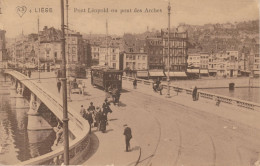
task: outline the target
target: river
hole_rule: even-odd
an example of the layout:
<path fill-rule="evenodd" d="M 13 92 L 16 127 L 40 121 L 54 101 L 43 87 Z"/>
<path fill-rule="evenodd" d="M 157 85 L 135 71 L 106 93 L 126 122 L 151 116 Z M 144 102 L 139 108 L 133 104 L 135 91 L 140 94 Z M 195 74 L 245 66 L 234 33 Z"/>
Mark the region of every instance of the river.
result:
<path fill-rule="evenodd" d="M 45 154 L 52 151 L 51 148 L 53 144 L 56 137 L 54 130 L 42 131 L 28 131 L 27 129 L 28 119 L 27 112 L 30 108 L 24 108 L 20 109 L 16 108 L 17 100 L 24 100 L 24 102 L 29 102 L 23 98 L 15 98 L 10 96 L 10 85 L 4 82 L 4 78 L 0 74 L 0 165 L 4 164 L 5 165 L 11 165 Z"/>
<path fill-rule="evenodd" d="M 214 89 L 204 89 L 202 90 L 208 92 L 225 96 L 227 96 L 240 99 L 243 100 L 250 101 L 256 103 L 260 103 L 260 88 L 236 88 L 233 90 L 229 90 L 229 88 L 218 88 Z"/>

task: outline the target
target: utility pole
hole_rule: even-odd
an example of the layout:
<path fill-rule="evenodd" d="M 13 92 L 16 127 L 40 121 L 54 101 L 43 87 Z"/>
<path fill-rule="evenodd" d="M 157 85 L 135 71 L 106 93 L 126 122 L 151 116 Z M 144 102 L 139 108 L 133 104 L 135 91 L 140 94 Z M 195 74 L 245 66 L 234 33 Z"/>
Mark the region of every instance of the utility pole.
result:
<path fill-rule="evenodd" d="M 62 79 L 61 77 L 62 82 L 63 98 L 63 120 L 64 138 L 64 163 L 65 165 L 69 165 L 69 142 L 68 127 L 68 123 L 69 119 L 68 118 L 67 101 L 67 87 L 66 70 L 66 61 L 65 50 L 65 46 L 64 21 L 64 0 L 61 0 L 61 20 L 62 38 L 61 37 L 62 44 Z"/>
<path fill-rule="evenodd" d="M 69 41 L 68 43 L 69 35 L 69 28 L 68 24 L 69 26 L 68 19 L 68 9 L 69 5 L 68 4 L 68 0 L 66 0 L 66 9 L 67 23 L 67 30 L 66 28 L 67 36 L 67 43 L 66 41 L 67 45 L 67 55 L 68 59 L 67 57 L 68 61 L 68 77 L 69 81 L 68 79 L 69 86 L 68 101 L 69 102 L 73 101 L 71 99 L 71 94 L 70 96 L 71 92 L 70 78 L 69 80 L 70 76 L 70 66 L 69 51 Z"/>
<path fill-rule="evenodd" d="M 106 19 L 106 52 L 105 63 L 108 67 L 108 24 Z"/>
<path fill-rule="evenodd" d="M 40 55 L 40 41 L 39 28 L 39 15 L 38 17 L 38 81 L 36 82 L 40 83 L 41 82 L 40 79 L 40 57 L 39 59 Z"/>
<path fill-rule="evenodd" d="M 170 70 L 170 10 L 171 12 L 170 0 L 168 3 L 168 67 L 167 82 L 167 95 L 166 97 L 170 98 L 170 74 L 169 76 Z"/>

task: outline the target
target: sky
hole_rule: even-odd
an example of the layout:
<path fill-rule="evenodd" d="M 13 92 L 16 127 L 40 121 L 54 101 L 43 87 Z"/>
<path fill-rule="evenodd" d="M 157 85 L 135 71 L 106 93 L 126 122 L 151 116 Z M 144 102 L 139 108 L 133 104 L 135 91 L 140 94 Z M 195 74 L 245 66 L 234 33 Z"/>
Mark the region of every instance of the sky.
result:
<path fill-rule="evenodd" d="M 108 34 L 114 34 L 121 35 L 125 33 L 141 33 L 146 31 L 149 26 L 149 30 L 165 28 L 168 26 L 168 12 L 167 8 L 169 0 L 69 0 L 69 6 L 68 16 L 69 22 L 69 28 L 83 33 L 92 34 L 100 33 L 105 34 L 106 32 L 106 20 L 108 20 Z M 245 21 L 259 19 L 259 0 L 170 0 L 171 8 L 171 16 L 170 18 L 171 26 L 176 26 L 180 23 L 183 23 L 195 25 L 201 25 L 209 23 L 220 23 Z M 14 37 L 22 33 L 26 34 L 33 33 L 37 33 L 38 28 L 37 19 L 39 16 L 40 24 L 40 31 L 45 26 L 59 28 L 61 27 L 61 19 L 60 0 L 0 0 L 0 6 L 2 14 L 0 16 L 0 29 L 6 29 L 6 37 Z M 95 12 L 99 9 L 104 9 L 104 8 L 108 9 L 108 12 Z M 47 8 L 49 11 L 39 12 L 40 8 Z M 145 8 L 153 10 L 152 12 L 146 13 Z"/>

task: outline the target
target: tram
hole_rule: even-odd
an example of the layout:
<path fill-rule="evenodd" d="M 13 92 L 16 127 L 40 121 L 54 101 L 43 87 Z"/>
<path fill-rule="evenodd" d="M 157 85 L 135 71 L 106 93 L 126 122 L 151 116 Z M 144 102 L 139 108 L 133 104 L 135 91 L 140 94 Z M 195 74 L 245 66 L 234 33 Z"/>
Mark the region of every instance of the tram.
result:
<path fill-rule="evenodd" d="M 114 89 L 117 89 L 121 91 L 122 87 L 122 79 L 123 71 L 118 70 L 109 68 L 108 66 L 92 66 L 91 69 L 91 84 L 99 87 L 107 91 Z"/>

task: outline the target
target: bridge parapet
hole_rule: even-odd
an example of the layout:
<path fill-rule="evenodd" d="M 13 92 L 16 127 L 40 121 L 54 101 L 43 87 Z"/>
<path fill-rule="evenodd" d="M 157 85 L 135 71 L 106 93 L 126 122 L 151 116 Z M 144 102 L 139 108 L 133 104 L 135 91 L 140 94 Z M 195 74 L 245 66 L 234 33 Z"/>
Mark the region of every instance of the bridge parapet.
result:
<path fill-rule="evenodd" d="M 78 164 L 83 156 L 82 156 L 87 150 L 89 146 L 90 140 L 88 136 L 89 129 L 89 125 L 87 121 L 83 118 L 75 111 L 70 107 L 68 107 L 69 130 L 76 138 L 72 141 L 71 141 L 69 149 L 70 151 L 70 164 Z M 48 90 L 42 88 L 32 81 L 26 76 L 16 71 L 11 70 L 7 70 L 6 73 L 13 76 L 21 82 L 25 86 L 33 92 L 54 114 L 55 114 L 61 121 L 63 117 L 63 113 L 62 100 L 54 96 L 51 96 Z M 63 147 L 59 147 L 59 148 L 51 152 L 41 156 L 19 163 L 19 165 L 60 165 L 63 161 Z"/>
<path fill-rule="evenodd" d="M 225 96 L 211 93 L 198 90 L 198 93 L 200 97 L 204 99 L 213 101 L 214 103 L 218 102 L 222 103 L 221 102 L 226 104 L 231 105 L 238 107 L 242 107 L 249 110 L 255 110 L 260 111 L 260 104 L 248 101 L 242 100 L 235 98 Z M 192 91 L 194 90 L 190 89 L 181 87 L 172 86 L 171 84 L 170 89 L 170 90 L 184 95 L 192 95 Z M 154 82 L 149 80 L 139 79 L 137 77 L 137 81 L 145 85 L 152 85 L 153 83 Z M 128 81 L 133 81 L 134 79 L 135 78 L 124 76 L 123 75 L 123 80 Z M 166 84 L 162 84 L 163 88 L 167 88 L 167 86 Z"/>

